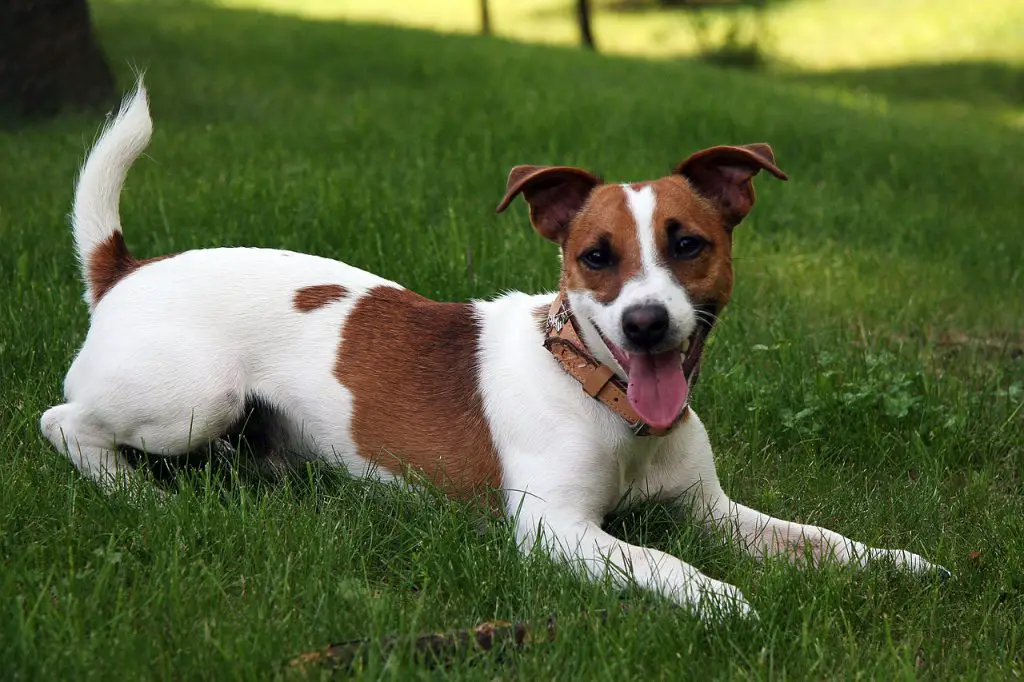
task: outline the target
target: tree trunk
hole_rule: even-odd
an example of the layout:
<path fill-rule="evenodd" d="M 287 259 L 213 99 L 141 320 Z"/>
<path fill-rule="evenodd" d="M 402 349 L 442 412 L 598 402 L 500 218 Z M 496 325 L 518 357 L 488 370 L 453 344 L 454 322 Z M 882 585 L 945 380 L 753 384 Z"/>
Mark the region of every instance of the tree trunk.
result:
<path fill-rule="evenodd" d="M 0 114 L 22 120 L 54 116 L 63 110 L 112 106 L 115 102 L 115 85 L 112 73 L 94 37 L 87 0 L 0 0 Z"/>
<path fill-rule="evenodd" d="M 491 25 L 489 7 L 489 0 L 480 0 L 481 22 L 481 33 L 484 35 L 491 35 Z"/>
<path fill-rule="evenodd" d="M 586 47 L 592 50 L 596 50 L 596 47 L 591 26 L 591 13 L 589 0 L 577 0 L 577 12 L 582 44 Z"/>

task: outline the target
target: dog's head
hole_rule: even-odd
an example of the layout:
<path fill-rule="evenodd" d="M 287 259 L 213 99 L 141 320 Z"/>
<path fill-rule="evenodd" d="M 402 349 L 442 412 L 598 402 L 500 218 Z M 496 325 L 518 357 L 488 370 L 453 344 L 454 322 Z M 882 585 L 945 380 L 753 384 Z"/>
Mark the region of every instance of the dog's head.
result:
<path fill-rule="evenodd" d="M 509 174 L 506 192 L 497 210 L 501 212 L 521 193 L 530 207 L 531 223 L 542 236 L 562 246 L 561 286 L 577 320 L 583 340 L 594 355 L 628 380 L 628 399 L 643 420 L 658 429 L 670 426 L 687 402 L 689 386 L 697 372 L 704 341 L 718 314 L 731 297 L 733 278 L 731 259 L 732 231 L 754 206 L 755 194 L 752 179 L 762 169 L 783 180 L 788 178 L 775 164 L 773 152 L 767 144 L 713 147 L 696 153 L 679 164 L 671 175 L 649 182 L 607 185 L 599 177 L 577 167 L 517 166 Z"/>

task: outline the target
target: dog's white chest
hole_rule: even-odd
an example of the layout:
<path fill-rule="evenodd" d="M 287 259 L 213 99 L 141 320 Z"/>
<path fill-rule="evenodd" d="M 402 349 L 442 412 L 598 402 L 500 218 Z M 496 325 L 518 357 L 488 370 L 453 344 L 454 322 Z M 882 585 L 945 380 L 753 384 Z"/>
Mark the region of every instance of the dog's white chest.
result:
<path fill-rule="evenodd" d="M 626 496 L 633 497 L 639 494 L 645 494 L 650 474 L 664 443 L 664 438 L 658 437 L 634 438 L 616 452 L 616 460 L 618 467 L 618 498 L 621 499 Z"/>

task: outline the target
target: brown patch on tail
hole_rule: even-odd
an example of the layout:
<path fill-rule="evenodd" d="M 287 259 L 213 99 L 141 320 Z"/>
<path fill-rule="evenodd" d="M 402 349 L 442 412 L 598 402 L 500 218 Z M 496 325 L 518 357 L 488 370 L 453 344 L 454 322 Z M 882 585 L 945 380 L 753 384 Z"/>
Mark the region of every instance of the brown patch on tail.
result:
<path fill-rule="evenodd" d="M 501 483 L 501 467 L 484 412 L 478 381 L 478 355 L 479 326 L 471 304 L 433 302 L 407 290 L 384 286 L 371 289 L 354 307 L 346 321 L 334 375 L 352 393 L 354 401 L 351 430 L 360 455 L 394 473 L 403 474 L 408 466 L 462 497 L 471 497 L 487 488 L 497 489 Z"/>
<path fill-rule="evenodd" d="M 347 289 L 340 284 L 322 284 L 303 287 L 295 291 L 293 302 L 294 307 L 301 312 L 308 313 L 342 299 L 348 294 Z"/>
<path fill-rule="evenodd" d="M 172 254 L 141 260 L 135 259 L 128 250 L 122 233 L 118 231 L 113 233 L 88 254 L 87 276 L 94 306 L 98 304 L 106 293 L 125 277 L 141 267 L 174 256 Z"/>

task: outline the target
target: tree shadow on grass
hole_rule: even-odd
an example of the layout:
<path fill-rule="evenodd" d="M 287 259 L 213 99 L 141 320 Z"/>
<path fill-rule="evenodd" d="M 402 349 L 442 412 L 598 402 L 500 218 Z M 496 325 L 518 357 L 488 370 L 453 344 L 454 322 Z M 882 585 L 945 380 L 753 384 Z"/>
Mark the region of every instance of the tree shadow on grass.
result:
<path fill-rule="evenodd" d="M 897 101 L 908 101 L 965 104 L 977 107 L 1001 107 L 1017 108 L 1024 107 L 1024 68 L 1011 64 L 993 61 L 957 61 L 949 62 L 907 64 L 867 69 L 849 69 L 824 72 L 805 72 L 786 74 L 787 79 L 817 85 L 829 85 L 875 93 Z"/>

